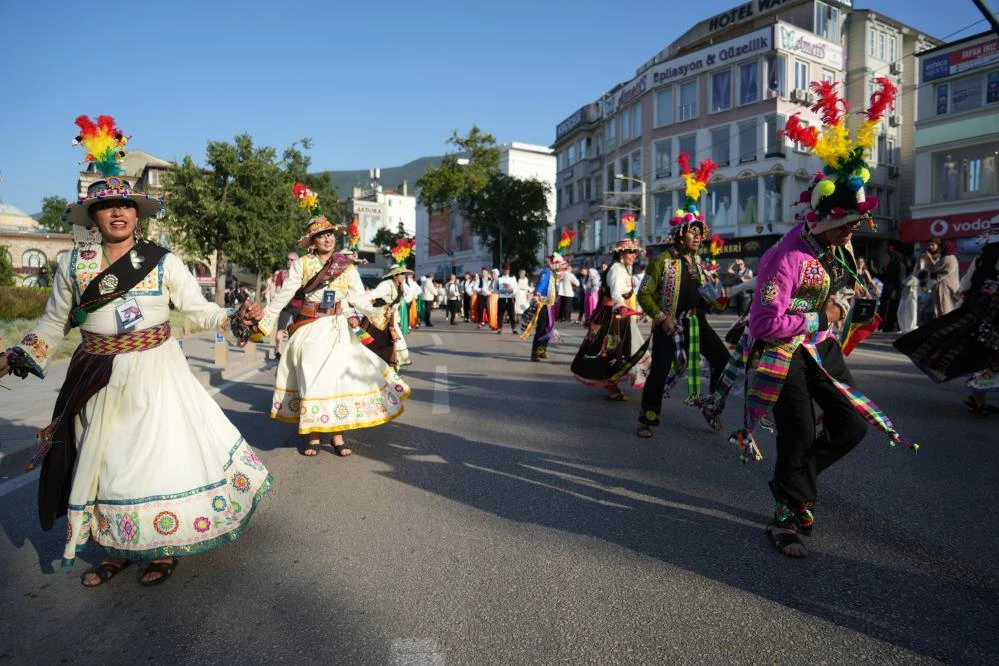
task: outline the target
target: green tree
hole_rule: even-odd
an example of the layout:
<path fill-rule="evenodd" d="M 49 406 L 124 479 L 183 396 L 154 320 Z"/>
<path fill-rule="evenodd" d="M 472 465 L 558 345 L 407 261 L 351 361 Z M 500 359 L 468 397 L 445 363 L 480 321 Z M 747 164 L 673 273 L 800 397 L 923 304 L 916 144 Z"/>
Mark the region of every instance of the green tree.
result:
<path fill-rule="evenodd" d="M 508 260 L 515 268 L 533 272 L 538 265 L 537 250 L 544 242 L 548 229 L 548 197 L 551 187 L 546 183 L 537 179 L 521 179 L 501 173 L 493 175 L 486 187 L 479 193 L 471 197 L 467 205 L 471 229 L 491 251 L 494 267 Z"/>
<path fill-rule="evenodd" d="M 454 207 L 469 221 L 472 230 L 490 249 L 495 267 L 509 258 L 516 268 L 533 271 L 537 264 L 536 254 L 546 235 L 548 222 L 547 185 L 539 180 L 522 180 L 505 175 L 498 169 L 501 153 L 493 136 L 474 126 L 465 138 L 454 132 L 448 142 L 457 148 L 457 152 L 446 155 L 440 166 L 427 170 L 416 183 L 420 191 L 419 202 L 431 211 Z"/>
<path fill-rule="evenodd" d="M 392 259 L 391 249 L 395 247 L 398 240 L 403 239 L 412 240 L 412 237 L 407 234 L 401 221 L 398 225 L 397 230 L 393 232 L 386 228 L 380 228 L 374 235 L 372 239 L 372 243 L 377 246 L 380 253 L 387 258 Z M 415 257 L 411 254 L 407 261 L 407 265 L 410 269 L 414 267 Z"/>
<path fill-rule="evenodd" d="M 38 220 L 40 226 L 51 232 L 58 233 L 70 233 L 72 228 L 71 224 L 62 220 L 62 215 L 68 203 L 66 199 L 57 195 L 44 197 L 42 201 L 42 212 Z"/>
<path fill-rule="evenodd" d="M 0 245 L 0 286 L 15 286 L 14 268 L 10 257 L 8 245 Z"/>
<path fill-rule="evenodd" d="M 196 256 L 207 256 L 216 251 L 216 303 L 224 303 L 225 267 L 230 260 L 257 273 L 257 292 L 260 292 L 261 276 L 282 263 L 283 256 L 301 235 L 308 214 L 298 208 L 290 192 L 294 179 L 306 181 L 309 158 L 299 150 L 299 143 L 307 149 L 309 141 L 297 142 L 284 151 L 281 162 L 274 148 L 254 146 L 251 135 L 241 134 L 232 142 L 210 141 L 206 150 L 205 169 L 197 165 L 189 155 L 170 169 L 167 188 L 170 202 L 166 223 L 182 248 Z M 327 199 L 319 202 L 327 209 L 338 204 L 332 184 L 313 179 L 320 196 L 325 192 Z"/>

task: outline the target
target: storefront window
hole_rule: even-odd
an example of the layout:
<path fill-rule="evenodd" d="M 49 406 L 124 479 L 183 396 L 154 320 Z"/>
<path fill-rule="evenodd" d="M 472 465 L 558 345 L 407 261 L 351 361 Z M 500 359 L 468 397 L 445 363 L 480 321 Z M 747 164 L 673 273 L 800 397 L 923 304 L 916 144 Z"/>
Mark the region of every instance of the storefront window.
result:
<path fill-rule="evenodd" d="M 982 76 L 976 75 L 953 81 L 950 83 L 951 91 L 951 97 L 950 112 L 958 112 L 976 109 L 982 105 Z"/>
<path fill-rule="evenodd" d="M 785 177 L 783 174 L 770 174 L 763 177 L 764 196 L 763 200 L 764 204 L 763 208 L 764 220 L 769 223 L 781 222 L 784 218 L 783 211 L 783 192 Z"/>
<path fill-rule="evenodd" d="M 733 226 L 734 222 L 733 212 L 731 203 L 732 183 L 728 182 L 709 185 L 706 193 L 703 211 L 709 226 L 715 229 Z"/>
<path fill-rule="evenodd" d="M 739 225 L 753 225 L 757 224 L 759 220 L 758 207 L 758 180 L 755 176 L 750 178 L 741 179 L 737 181 L 738 221 Z"/>
<path fill-rule="evenodd" d="M 995 195 L 999 190 L 999 181 L 996 174 L 999 169 L 999 142 L 994 142 L 957 149 L 944 153 L 935 154 L 933 160 L 934 190 L 934 202 L 955 201 L 961 199 Z"/>

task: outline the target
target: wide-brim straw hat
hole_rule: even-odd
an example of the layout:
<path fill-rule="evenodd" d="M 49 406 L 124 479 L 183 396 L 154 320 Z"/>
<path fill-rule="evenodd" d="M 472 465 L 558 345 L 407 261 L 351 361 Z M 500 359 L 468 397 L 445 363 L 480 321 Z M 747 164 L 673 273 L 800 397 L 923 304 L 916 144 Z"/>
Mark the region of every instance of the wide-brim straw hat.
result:
<path fill-rule="evenodd" d="M 87 190 L 87 195 L 76 202 L 68 205 L 62 215 L 63 220 L 72 224 L 86 226 L 93 224 L 93 220 L 89 217 L 89 210 L 93 205 L 104 201 L 124 199 L 131 201 L 136 205 L 138 219 L 143 219 L 157 215 L 164 208 L 164 201 L 148 194 L 132 190 L 131 185 L 128 181 L 114 176 L 109 176 L 90 185 Z"/>
<path fill-rule="evenodd" d="M 386 279 L 392 277 L 396 275 L 405 274 L 414 274 L 414 271 L 404 266 L 394 266 L 383 274 L 382 279 Z"/>

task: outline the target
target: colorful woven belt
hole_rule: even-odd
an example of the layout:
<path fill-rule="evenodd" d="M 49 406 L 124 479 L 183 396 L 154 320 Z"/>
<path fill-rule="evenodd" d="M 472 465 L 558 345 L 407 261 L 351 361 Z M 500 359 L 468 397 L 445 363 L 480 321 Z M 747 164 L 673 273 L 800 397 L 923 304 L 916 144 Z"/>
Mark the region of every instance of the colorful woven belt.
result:
<path fill-rule="evenodd" d="M 170 328 L 169 321 L 146 329 L 120 335 L 102 335 L 82 330 L 82 340 L 81 349 L 88 353 L 96 355 L 113 355 L 137 351 L 142 351 L 158 347 L 170 337 Z"/>

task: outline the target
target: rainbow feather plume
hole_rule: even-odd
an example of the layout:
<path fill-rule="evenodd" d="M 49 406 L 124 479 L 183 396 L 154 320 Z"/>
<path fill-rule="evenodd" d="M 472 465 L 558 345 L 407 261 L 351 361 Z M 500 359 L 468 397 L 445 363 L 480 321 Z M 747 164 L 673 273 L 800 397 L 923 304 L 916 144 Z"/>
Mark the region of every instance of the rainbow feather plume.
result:
<path fill-rule="evenodd" d="M 562 233 L 559 243 L 557 244 L 556 251 L 562 254 L 569 247 L 576 236 L 576 231 L 569 229 L 565 229 Z"/>
<path fill-rule="evenodd" d="M 404 267 L 408 258 L 412 253 L 415 246 L 415 239 L 407 239 L 403 238 L 397 240 L 395 247 L 390 250 L 395 263 L 395 265 Z"/>
<path fill-rule="evenodd" d="M 355 215 L 352 219 L 347 231 L 348 238 L 350 243 L 350 247 L 356 249 L 359 245 L 360 239 L 358 217 Z"/>
<path fill-rule="evenodd" d="M 99 115 L 95 121 L 85 115 L 81 115 L 76 118 L 75 123 L 80 129 L 80 134 L 75 137 L 73 144 L 83 146 L 86 151 L 85 161 L 94 164 L 95 168 L 104 176 L 115 176 L 120 175 L 119 162 L 124 157 L 126 143 L 130 137 L 126 136 L 116 127 L 114 117 L 107 115 Z"/>
<path fill-rule="evenodd" d="M 622 225 L 625 232 L 628 237 L 634 239 L 636 235 L 636 218 L 634 214 L 630 213 L 625 213 L 621 218 Z"/>

